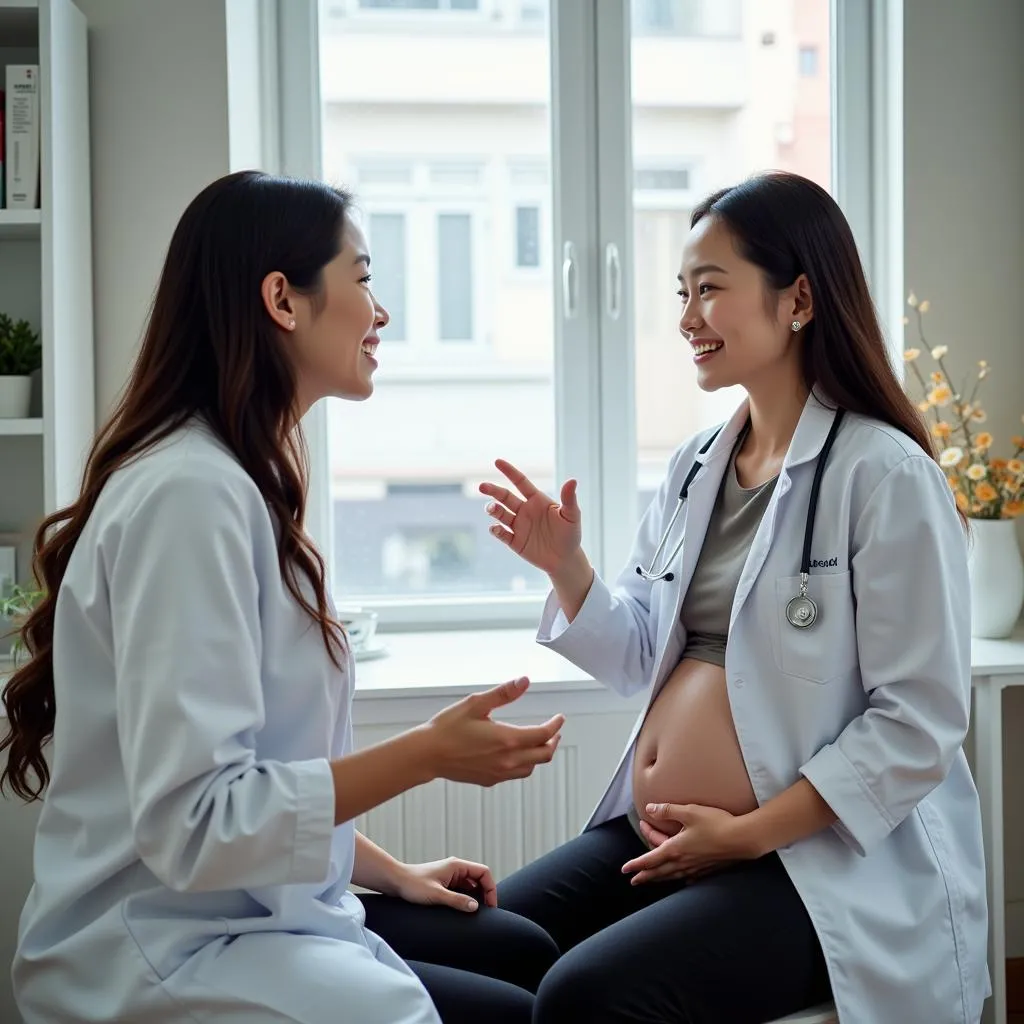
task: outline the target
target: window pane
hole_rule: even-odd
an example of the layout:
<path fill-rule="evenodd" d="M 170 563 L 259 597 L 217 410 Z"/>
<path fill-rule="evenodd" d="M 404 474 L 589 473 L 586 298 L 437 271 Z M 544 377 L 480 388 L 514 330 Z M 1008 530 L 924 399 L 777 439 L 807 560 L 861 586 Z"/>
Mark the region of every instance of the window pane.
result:
<path fill-rule="evenodd" d="M 516 265 L 521 268 L 531 268 L 540 266 L 540 213 L 538 206 L 521 206 L 516 208 Z"/>
<path fill-rule="evenodd" d="M 634 36 L 655 35 L 696 36 L 739 36 L 742 20 L 741 0 L 632 0 L 632 27 Z"/>
<path fill-rule="evenodd" d="M 372 251 L 372 269 L 373 291 L 390 313 L 389 335 L 397 340 L 407 339 L 406 314 L 406 227 L 404 214 L 370 213 L 368 241 Z"/>
<path fill-rule="evenodd" d="M 426 10 L 439 8 L 441 0 L 359 0 L 360 7 L 370 9 Z"/>
<path fill-rule="evenodd" d="M 473 285 L 472 232 L 471 218 L 464 214 L 441 214 L 438 218 L 438 237 L 437 266 L 439 285 L 438 303 L 439 309 L 439 330 L 441 341 L 473 340 Z"/>
<path fill-rule="evenodd" d="M 633 0 L 632 83 L 633 97 L 635 342 L 639 504 L 644 509 L 663 475 L 669 453 L 692 433 L 729 416 L 741 396 L 737 388 L 708 394 L 698 389 L 691 353 L 680 334 L 676 276 L 693 202 L 714 190 L 738 182 L 750 174 L 768 168 L 792 169 L 830 188 L 829 0 L 794 0 L 772 5 L 741 4 L 738 0 Z M 806 75 L 807 51 L 812 52 L 818 64 L 813 78 Z"/>
<path fill-rule="evenodd" d="M 374 395 L 365 403 L 329 401 L 330 476 L 335 540 L 330 569 L 336 600 L 347 602 L 543 592 L 547 581 L 491 537 L 478 483 L 494 476 L 493 459 L 508 457 L 546 489 L 554 485 L 553 288 L 549 275 L 510 273 L 513 256 L 519 251 L 518 207 L 541 207 L 550 197 L 549 34 L 546 3 L 499 0 L 505 20 L 468 16 L 475 28 L 470 36 L 458 12 L 492 8 L 462 0 L 443 0 L 430 6 L 442 12 L 424 32 L 425 5 L 389 3 L 387 16 L 351 18 L 327 0 L 321 8 L 324 179 L 354 188 L 358 215 L 366 227 L 376 293 L 392 317 L 381 335 Z M 527 5 L 543 15 L 528 33 L 508 31 Z M 551 249 L 549 218 L 537 218 L 532 247 Z M 509 408 L 528 410 L 521 418 L 496 414 Z"/>

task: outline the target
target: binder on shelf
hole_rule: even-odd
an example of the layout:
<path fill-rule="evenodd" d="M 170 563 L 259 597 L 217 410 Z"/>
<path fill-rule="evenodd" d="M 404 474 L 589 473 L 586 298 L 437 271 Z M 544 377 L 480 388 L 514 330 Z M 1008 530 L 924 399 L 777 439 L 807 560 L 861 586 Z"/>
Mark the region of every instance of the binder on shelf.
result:
<path fill-rule="evenodd" d="M 39 206 L 39 114 L 38 65 L 11 65 L 6 68 L 6 86 L 5 123 L 6 139 L 4 169 L 6 185 L 6 207 L 10 209 L 33 209 Z"/>
<path fill-rule="evenodd" d="M 5 134 L 5 91 L 0 88 L 0 209 L 5 208 L 5 184 L 4 161 Z"/>

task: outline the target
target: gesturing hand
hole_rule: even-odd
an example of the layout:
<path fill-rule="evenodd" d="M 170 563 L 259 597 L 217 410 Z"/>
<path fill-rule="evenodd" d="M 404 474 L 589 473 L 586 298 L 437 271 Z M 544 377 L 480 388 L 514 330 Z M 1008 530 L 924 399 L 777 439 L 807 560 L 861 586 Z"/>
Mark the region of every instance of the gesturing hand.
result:
<path fill-rule="evenodd" d="M 491 533 L 529 563 L 550 574 L 555 573 L 580 548 L 582 533 L 582 514 L 576 499 L 576 481 L 570 479 L 561 486 L 561 505 L 538 489 L 525 474 L 509 463 L 499 459 L 495 464 L 514 486 L 515 491 L 498 484 L 487 482 L 480 484 L 479 491 L 493 499 L 486 510 L 498 523 L 491 528 Z"/>
<path fill-rule="evenodd" d="M 451 780 L 489 786 L 511 779 L 528 777 L 537 765 L 551 760 L 559 743 L 564 716 L 559 714 L 540 726 L 519 726 L 491 720 L 490 713 L 517 700 L 529 686 L 528 679 L 520 678 L 484 692 L 469 695 L 435 715 L 425 727 L 433 739 L 438 775 Z"/>

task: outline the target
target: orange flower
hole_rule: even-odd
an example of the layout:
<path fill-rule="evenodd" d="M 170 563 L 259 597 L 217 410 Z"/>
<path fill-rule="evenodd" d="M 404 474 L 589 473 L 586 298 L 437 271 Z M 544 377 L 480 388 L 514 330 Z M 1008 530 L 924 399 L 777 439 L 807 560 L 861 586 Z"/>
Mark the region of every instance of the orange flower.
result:
<path fill-rule="evenodd" d="M 957 508 L 962 512 L 966 514 L 969 508 L 968 500 L 963 492 L 954 488 L 955 492 L 955 500 Z"/>
<path fill-rule="evenodd" d="M 979 502 L 987 503 L 995 500 L 999 496 L 994 487 L 986 481 L 981 481 L 974 489 L 974 495 Z"/>
<path fill-rule="evenodd" d="M 1024 473 L 1024 461 L 1015 458 L 1006 461 L 1005 466 L 1008 472 L 1016 475 L 1019 474 Z"/>
<path fill-rule="evenodd" d="M 1007 501 L 1003 506 L 1003 516 L 1007 518 L 1014 518 L 1024 513 L 1024 501 L 1020 500 Z"/>
<path fill-rule="evenodd" d="M 945 378 L 941 371 L 933 371 L 930 376 L 933 383 L 939 384 L 943 383 Z"/>
<path fill-rule="evenodd" d="M 990 469 L 997 471 L 1002 471 L 1008 469 L 1008 461 L 1000 458 L 992 458 L 989 463 Z"/>
<path fill-rule="evenodd" d="M 988 449 L 993 444 L 993 438 L 992 434 L 986 431 L 980 433 L 975 437 L 974 444 L 975 449 L 980 451 Z"/>

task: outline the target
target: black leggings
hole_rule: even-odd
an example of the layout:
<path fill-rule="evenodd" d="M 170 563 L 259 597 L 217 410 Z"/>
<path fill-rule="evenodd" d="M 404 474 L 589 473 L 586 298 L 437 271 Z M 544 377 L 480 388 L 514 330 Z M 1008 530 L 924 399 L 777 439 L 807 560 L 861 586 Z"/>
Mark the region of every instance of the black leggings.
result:
<path fill-rule="evenodd" d="M 762 1024 L 831 998 L 822 952 L 807 914 L 780 861 L 774 855 L 739 865 L 690 883 L 664 882 L 633 887 L 620 866 L 647 849 L 624 816 L 597 826 L 517 872 L 499 884 L 499 910 L 482 908 L 473 915 L 442 907 L 421 907 L 383 896 L 363 896 L 368 927 L 387 941 L 423 981 L 445 1024 L 687 1024 Z"/>
<path fill-rule="evenodd" d="M 532 1024 L 564 1024 L 573 1020 L 594 1024 L 763 1024 L 831 998 L 824 960 L 812 923 L 780 860 L 774 855 L 732 866 L 692 882 L 656 882 L 634 887 L 620 867 L 647 849 L 624 816 L 595 827 L 510 876 L 498 885 L 500 906 L 541 926 L 563 954 L 538 987 Z"/>
<path fill-rule="evenodd" d="M 366 910 L 366 925 L 396 951 L 423 982 L 445 1024 L 531 1024 L 535 991 L 559 954 L 552 939 L 535 923 L 506 911 L 482 907 L 472 915 L 449 908 L 412 905 L 395 898 L 377 895 L 360 895 Z"/>

